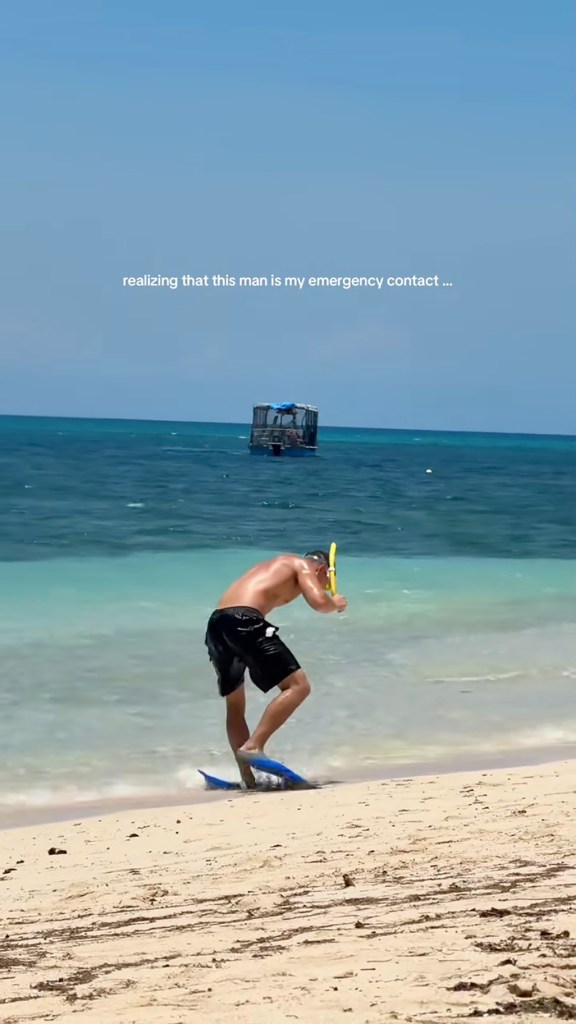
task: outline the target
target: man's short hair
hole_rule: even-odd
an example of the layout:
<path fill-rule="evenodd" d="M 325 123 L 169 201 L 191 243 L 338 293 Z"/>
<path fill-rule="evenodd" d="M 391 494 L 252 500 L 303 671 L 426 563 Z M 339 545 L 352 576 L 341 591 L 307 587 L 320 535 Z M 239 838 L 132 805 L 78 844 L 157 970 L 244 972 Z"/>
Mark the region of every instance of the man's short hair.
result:
<path fill-rule="evenodd" d="M 314 550 L 306 553 L 304 556 L 306 559 L 319 561 L 324 564 L 328 569 L 330 562 L 329 557 L 329 553 L 325 551 L 319 550 Z"/>

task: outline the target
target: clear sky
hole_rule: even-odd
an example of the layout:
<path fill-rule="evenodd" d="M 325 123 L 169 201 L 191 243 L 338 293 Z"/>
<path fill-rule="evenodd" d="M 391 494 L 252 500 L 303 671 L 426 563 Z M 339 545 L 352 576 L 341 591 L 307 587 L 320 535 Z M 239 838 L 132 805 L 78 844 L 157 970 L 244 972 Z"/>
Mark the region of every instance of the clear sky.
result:
<path fill-rule="evenodd" d="M 221 0 L 213 5 L 182 0 L 16 0 L 4 6 L 0 33 L 2 245 L 0 259 L 0 413 L 247 421 L 253 402 L 290 400 L 318 404 L 325 424 L 571 433 L 576 430 L 574 151 L 576 5 L 570 0 L 484 0 L 482 4 L 431 0 L 290 0 Z M 453 288 L 313 289 L 124 288 L 125 275 L 437 275 Z"/>

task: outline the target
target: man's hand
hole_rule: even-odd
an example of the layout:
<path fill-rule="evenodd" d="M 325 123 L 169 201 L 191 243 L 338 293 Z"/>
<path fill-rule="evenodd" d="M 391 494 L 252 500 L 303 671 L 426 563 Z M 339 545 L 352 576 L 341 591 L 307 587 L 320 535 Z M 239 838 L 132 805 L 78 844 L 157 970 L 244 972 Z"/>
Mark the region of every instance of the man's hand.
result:
<path fill-rule="evenodd" d="M 346 598 L 341 595 L 337 594 L 333 596 L 332 600 L 336 608 L 337 612 L 343 612 L 347 607 L 348 603 Z"/>

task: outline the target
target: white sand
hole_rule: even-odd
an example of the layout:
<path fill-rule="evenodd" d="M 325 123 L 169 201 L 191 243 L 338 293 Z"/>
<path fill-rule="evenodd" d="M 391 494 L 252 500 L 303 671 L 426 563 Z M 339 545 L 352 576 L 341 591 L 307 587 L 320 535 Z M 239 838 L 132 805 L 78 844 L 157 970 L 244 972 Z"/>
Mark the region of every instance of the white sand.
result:
<path fill-rule="evenodd" d="M 0 832 L 0 1019 L 4 1024 L 43 1020 L 108 1024 L 173 1024 L 196 1021 L 208 1024 L 333 1024 L 344 1018 L 357 1022 L 401 1021 L 454 1022 L 504 1008 L 503 1017 L 526 1022 L 576 1018 L 576 760 L 542 766 L 354 784 L 301 793 L 242 795 L 216 802 L 117 814 L 102 818 Z M 48 855 L 51 846 L 67 850 L 67 854 Z"/>

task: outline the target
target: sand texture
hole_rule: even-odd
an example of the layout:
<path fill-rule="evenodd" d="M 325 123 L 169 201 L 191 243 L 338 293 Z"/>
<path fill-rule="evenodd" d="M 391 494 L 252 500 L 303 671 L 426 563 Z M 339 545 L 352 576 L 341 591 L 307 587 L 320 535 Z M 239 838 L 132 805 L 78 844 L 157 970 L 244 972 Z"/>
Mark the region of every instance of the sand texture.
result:
<path fill-rule="evenodd" d="M 317 791 L 239 795 L 202 803 L 8 830 L 0 833 L 0 1020 L 5 1024 L 36 1021 L 163 1024 L 197 1021 L 207 1024 L 332 1024 L 339 1021 L 462 1021 L 481 1016 L 527 1021 L 576 1020 L 576 761 L 541 766 L 334 786 Z"/>

